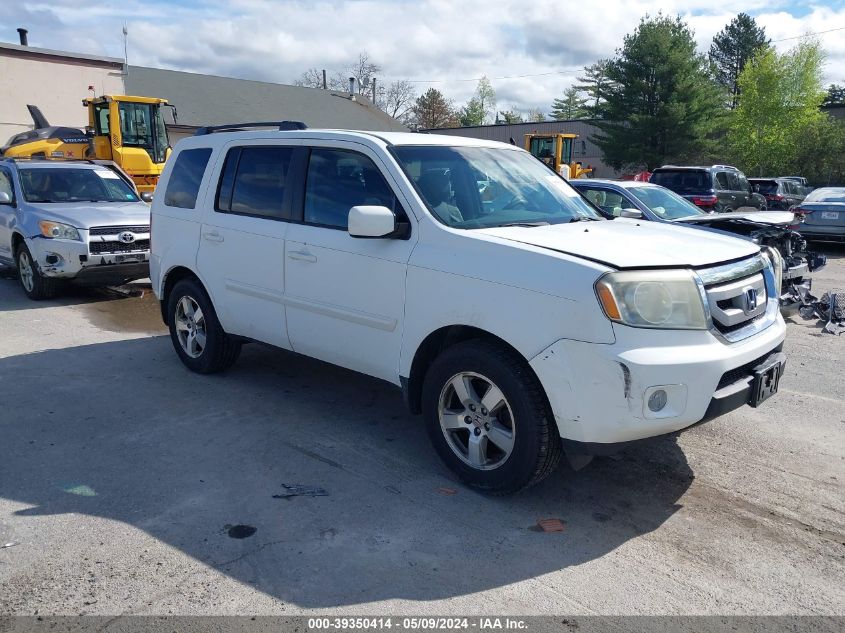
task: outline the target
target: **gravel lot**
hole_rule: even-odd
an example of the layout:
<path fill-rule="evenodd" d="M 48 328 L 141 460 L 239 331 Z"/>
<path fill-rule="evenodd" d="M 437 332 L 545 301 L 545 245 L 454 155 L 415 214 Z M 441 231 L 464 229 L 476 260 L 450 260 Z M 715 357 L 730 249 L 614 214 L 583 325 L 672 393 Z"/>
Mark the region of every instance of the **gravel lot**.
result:
<path fill-rule="evenodd" d="M 126 298 L 111 291 L 76 291 L 44 304 L 27 300 L 7 269 L 0 276 L 0 544 L 0 589 L 0 614 L 296 614 L 306 612 L 377 614 L 845 614 L 845 336 L 822 335 L 818 323 L 790 320 L 786 346 L 790 364 L 779 394 L 760 409 L 746 408 L 672 438 L 662 438 L 574 472 L 565 466 L 540 486 L 513 498 L 487 498 L 458 485 L 431 450 L 419 419 L 406 414 L 398 391 L 380 382 L 282 351 L 251 344 L 226 376 L 191 375 L 179 362 L 164 331 L 153 295 Z M 829 266 L 814 277 L 817 291 L 845 286 L 845 247 L 829 247 Z M 284 484 L 319 486 L 328 496 L 281 498 Z M 560 518 L 566 525 L 563 533 L 539 533 L 531 527 L 544 518 Z"/>

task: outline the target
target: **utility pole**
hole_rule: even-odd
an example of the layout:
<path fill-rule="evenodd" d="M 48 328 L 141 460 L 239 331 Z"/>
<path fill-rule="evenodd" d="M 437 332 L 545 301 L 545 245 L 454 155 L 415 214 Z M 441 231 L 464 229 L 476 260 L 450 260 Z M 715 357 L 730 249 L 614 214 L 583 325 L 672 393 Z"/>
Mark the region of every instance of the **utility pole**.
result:
<path fill-rule="evenodd" d="M 327 82 L 326 71 L 324 68 L 322 71 L 322 87 L 325 91 L 327 88 Z"/>
<path fill-rule="evenodd" d="M 126 77 L 129 73 L 128 58 L 128 31 L 126 23 L 124 22 L 122 30 L 124 43 L 124 73 Z"/>

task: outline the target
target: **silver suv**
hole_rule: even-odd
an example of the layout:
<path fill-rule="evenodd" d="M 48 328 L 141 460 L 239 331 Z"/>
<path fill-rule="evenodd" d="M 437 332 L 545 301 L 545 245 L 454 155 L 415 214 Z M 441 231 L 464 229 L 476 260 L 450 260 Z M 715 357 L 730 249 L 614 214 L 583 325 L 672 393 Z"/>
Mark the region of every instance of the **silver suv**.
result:
<path fill-rule="evenodd" d="M 0 262 L 17 267 L 21 287 L 32 300 L 44 299 L 55 295 L 65 281 L 102 286 L 117 285 L 149 276 L 150 222 L 149 207 L 139 196 L 131 182 L 113 165 L 84 161 L 63 161 L 0 159 Z"/>

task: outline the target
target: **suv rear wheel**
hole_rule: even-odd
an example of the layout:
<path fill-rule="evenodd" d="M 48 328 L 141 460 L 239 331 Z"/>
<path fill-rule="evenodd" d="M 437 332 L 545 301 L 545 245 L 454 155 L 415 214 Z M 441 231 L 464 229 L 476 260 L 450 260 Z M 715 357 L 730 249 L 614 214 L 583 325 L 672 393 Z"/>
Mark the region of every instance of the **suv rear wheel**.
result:
<path fill-rule="evenodd" d="M 242 346 L 225 332 L 219 322 L 209 297 L 200 284 L 192 279 L 184 279 L 176 284 L 168 298 L 168 322 L 172 344 L 183 363 L 190 369 L 198 373 L 207 374 L 219 372 L 228 368 L 237 360 Z"/>
<path fill-rule="evenodd" d="M 422 408 L 430 438 L 441 459 L 469 485 L 492 494 L 509 494 L 539 482 L 550 474 L 558 464 L 561 453 L 561 442 L 542 388 L 525 361 L 511 350 L 487 341 L 471 340 L 448 348 L 435 359 L 428 371 L 423 384 Z"/>
<path fill-rule="evenodd" d="M 56 295 L 60 287 L 60 281 L 42 275 L 26 244 L 21 241 L 16 251 L 16 262 L 19 281 L 24 291 L 30 299 L 36 300 L 49 299 Z"/>

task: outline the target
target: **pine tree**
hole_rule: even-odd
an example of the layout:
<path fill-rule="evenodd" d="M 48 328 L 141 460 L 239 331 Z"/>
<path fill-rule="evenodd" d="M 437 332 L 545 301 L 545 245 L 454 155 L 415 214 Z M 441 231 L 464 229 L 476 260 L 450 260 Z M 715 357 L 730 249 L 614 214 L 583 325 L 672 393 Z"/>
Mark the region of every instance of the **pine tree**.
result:
<path fill-rule="evenodd" d="M 740 91 L 739 77 L 748 61 L 763 47 L 767 46 L 769 42 L 762 27 L 758 27 L 755 19 L 744 13 L 740 13 L 721 31 L 714 38 L 708 55 L 715 67 L 716 77 L 719 83 L 724 86 L 729 95 L 728 104 L 731 109 L 736 108 Z"/>
<path fill-rule="evenodd" d="M 584 75 L 576 78 L 579 83 L 573 87 L 588 96 L 586 106 L 590 112 L 595 112 L 601 103 L 602 99 L 601 94 L 608 82 L 607 71 L 609 60 L 605 59 L 600 59 L 595 63 L 584 67 Z"/>
<path fill-rule="evenodd" d="M 563 98 L 555 99 L 552 104 L 551 117 L 556 120 L 570 120 L 584 118 L 588 116 L 588 111 L 586 107 L 586 99 L 582 97 L 580 92 L 575 86 L 565 89 Z"/>

